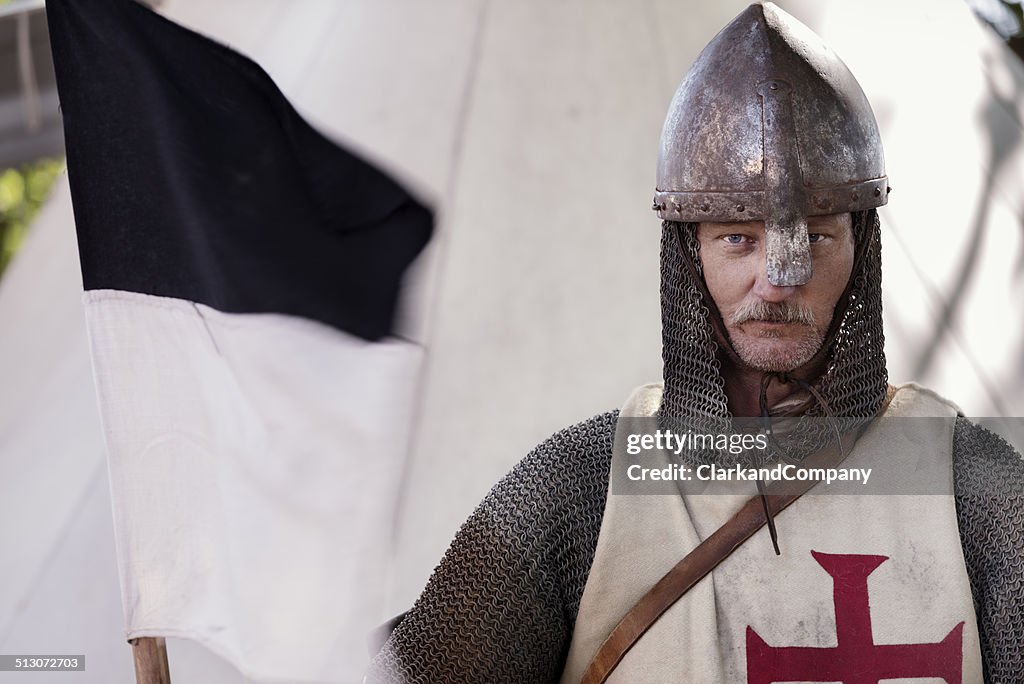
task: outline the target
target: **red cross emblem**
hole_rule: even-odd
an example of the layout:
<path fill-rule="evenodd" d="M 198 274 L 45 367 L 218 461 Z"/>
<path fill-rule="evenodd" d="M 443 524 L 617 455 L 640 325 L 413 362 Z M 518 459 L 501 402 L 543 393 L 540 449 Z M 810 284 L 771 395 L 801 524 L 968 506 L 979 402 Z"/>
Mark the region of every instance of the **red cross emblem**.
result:
<path fill-rule="evenodd" d="M 867 577 L 889 557 L 876 555 L 827 554 L 811 551 L 812 555 L 832 578 L 837 636 L 837 647 L 771 647 L 748 625 L 746 635 L 748 684 L 769 684 L 783 682 L 841 682 L 845 684 L 878 684 L 880 680 L 933 677 L 944 679 L 947 684 L 962 684 L 962 636 L 964 621 L 957 624 L 942 641 L 936 643 L 876 645 L 873 641 L 870 617 Z"/>

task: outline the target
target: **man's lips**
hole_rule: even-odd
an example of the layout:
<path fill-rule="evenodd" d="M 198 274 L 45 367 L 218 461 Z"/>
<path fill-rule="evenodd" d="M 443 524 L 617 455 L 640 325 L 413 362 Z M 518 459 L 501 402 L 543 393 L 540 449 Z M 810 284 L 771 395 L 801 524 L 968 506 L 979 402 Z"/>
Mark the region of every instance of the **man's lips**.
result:
<path fill-rule="evenodd" d="M 746 334 L 761 337 L 767 336 L 771 337 L 788 336 L 792 334 L 796 334 L 796 328 L 800 328 L 807 327 L 802 323 L 771 320 L 755 319 L 750 319 L 736 326 Z"/>
<path fill-rule="evenodd" d="M 739 324 L 740 326 L 752 324 L 772 326 L 800 325 L 804 325 L 803 323 L 792 321 L 771 320 L 759 319 L 750 319 Z"/>

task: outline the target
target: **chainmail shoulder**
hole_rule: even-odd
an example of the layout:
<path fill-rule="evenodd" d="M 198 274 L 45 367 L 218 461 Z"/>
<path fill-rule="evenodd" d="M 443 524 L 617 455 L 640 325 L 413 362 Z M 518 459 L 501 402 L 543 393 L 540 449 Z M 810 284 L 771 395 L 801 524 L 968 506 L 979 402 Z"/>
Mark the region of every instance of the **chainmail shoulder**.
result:
<path fill-rule="evenodd" d="M 366 682 L 453 684 L 557 682 L 560 677 L 598 537 L 606 498 L 617 412 L 613 411 L 563 430 L 534 449 L 495 486 L 460 529 L 423 592 L 371 664 Z"/>
<path fill-rule="evenodd" d="M 1024 674 L 1024 459 L 1002 438 L 960 416 L 955 424 L 953 444 L 954 487 L 961 540 L 976 609 L 986 682 L 993 684 L 1020 683 Z"/>

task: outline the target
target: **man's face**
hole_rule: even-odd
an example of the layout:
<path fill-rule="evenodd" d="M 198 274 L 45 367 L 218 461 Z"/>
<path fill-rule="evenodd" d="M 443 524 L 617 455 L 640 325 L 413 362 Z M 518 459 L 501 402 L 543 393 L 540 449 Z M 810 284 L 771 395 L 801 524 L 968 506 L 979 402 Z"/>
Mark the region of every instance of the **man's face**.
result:
<path fill-rule="evenodd" d="M 737 355 L 749 367 L 763 371 L 792 371 L 808 363 L 822 345 L 836 305 L 851 275 L 854 258 L 854 246 L 850 213 L 808 217 L 808 231 L 813 262 L 813 276 L 806 284 L 795 286 L 775 286 L 769 282 L 766 268 L 764 223 L 760 221 L 736 223 L 700 223 L 697 231 L 704 274 L 708 289 L 719 310 Z"/>

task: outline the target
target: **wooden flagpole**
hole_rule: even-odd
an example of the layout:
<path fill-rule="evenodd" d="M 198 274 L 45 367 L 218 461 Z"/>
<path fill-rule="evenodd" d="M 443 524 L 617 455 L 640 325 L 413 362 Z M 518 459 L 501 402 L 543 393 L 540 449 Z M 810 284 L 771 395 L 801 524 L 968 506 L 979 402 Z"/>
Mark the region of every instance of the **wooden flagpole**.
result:
<path fill-rule="evenodd" d="M 165 639 L 158 637 L 144 637 L 135 639 L 129 641 L 133 648 L 134 661 L 136 677 L 136 684 L 171 684 Z"/>

